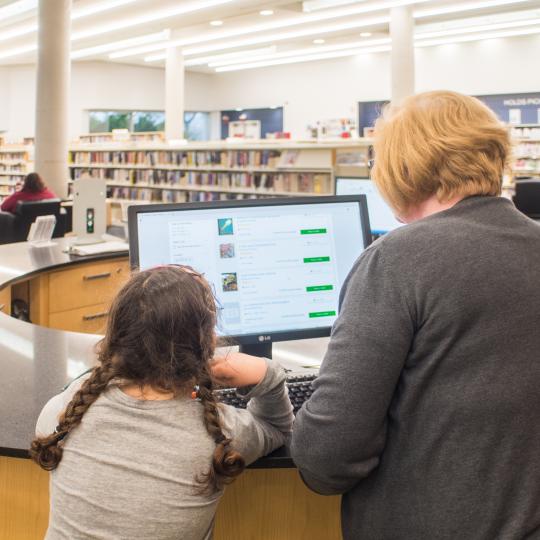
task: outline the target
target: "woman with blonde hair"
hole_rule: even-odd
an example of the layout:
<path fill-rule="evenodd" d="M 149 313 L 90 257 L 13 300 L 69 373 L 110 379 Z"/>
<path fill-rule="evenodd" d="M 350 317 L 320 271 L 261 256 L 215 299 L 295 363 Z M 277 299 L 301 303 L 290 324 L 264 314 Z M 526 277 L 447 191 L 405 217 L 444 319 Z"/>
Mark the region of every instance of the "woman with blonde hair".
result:
<path fill-rule="evenodd" d="M 343 289 L 341 310 L 311 399 L 296 416 L 291 452 L 307 485 L 321 494 L 342 494 L 342 527 L 345 540 L 522 539 L 540 538 L 540 363 L 537 358 L 540 350 L 540 227 L 517 211 L 510 201 L 499 196 L 511 148 L 508 131 L 480 101 L 454 92 L 421 93 L 387 109 L 376 124 L 374 181 L 399 218 L 408 224 L 372 244 L 358 259 Z"/>

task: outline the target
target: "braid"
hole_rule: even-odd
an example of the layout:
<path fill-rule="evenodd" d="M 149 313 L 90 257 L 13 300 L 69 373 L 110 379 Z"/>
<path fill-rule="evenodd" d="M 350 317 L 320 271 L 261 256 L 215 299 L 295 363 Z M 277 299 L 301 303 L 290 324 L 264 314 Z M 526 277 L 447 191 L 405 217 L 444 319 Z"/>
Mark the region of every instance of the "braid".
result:
<path fill-rule="evenodd" d="M 198 395 L 204 408 L 204 424 L 209 434 L 213 439 L 216 444 L 213 456 L 211 469 L 196 480 L 201 484 L 201 492 L 207 494 L 211 494 L 218 490 L 222 489 L 225 485 L 231 483 L 236 477 L 242 473 L 245 467 L 245 462 L 240 453 L 232 449 L 231 445 L 232 441 L 223 434 L 219 413 L 218 404 L 215 399 L 212 389 L 212 382 L 211 378 L 206 370 L 204 370 L 203 377 L 199 382 L 199 388 Z"/>
<path fill-rule="evenodd" d="M 88 379 L 84 381 L 81 387 L 74 395 L 60 419 L 54 433 L 45 437 L 38 437 L 33 440 L 29 453 L 31 458 L 42 468 L 49 471 L 55 469 L 61 460 L 63 452 L 62 441 L 81 421 L 83 416 L 88 409 L 97 399 L 114 377 L 114 371 L 111 364 L 107 362 L 95 367 Z"/>

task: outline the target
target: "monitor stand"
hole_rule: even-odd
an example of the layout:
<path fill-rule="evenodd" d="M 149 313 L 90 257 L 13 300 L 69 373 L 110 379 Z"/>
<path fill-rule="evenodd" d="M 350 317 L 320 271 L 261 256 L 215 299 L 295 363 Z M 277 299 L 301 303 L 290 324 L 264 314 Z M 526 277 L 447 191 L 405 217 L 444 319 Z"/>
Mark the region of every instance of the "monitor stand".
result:
<path fill-rule="evenodd" d="M 260 343 L 244 345 L 239 345 L 239 351 L 242 353 L 252 355 L 252 356 L 263 357 L 271 359 L 272 357 L 272 342 L 270 341 L 268 342 Z"/>

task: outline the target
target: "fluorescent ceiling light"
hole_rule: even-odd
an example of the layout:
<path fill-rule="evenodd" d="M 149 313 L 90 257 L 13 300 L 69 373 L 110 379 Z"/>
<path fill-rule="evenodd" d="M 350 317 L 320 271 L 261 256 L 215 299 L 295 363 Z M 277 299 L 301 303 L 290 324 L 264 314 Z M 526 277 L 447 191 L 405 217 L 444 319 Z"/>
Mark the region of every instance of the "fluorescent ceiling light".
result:
<path fill-rule="evenodd" d="M 414 18 L 421 18 L 463 12 L 484 9 L 494 7 L 524 3 L 525 3 L 531 0 L 492 0 L 476 1 L 476 2 L 468 0 L 468 1 L 460 4 L 456 4 L 443 7 L 438 7 L 416 11 L 414 13 Z"/>
<path fill-rule="evenodd" d="M 322 9 L 326 9 L 343 5 L 351 4 L 356 3 L 360 1 L 366 1 L 364 0 L 310 0 L 302 2 L 302 8 L 304 12 L 311 12 L 316 11 Z"/>
<path fill-rule="evenodd" d="M 372 35 L 372 33 L 370 32 L 362 32 L 361 34 L 360 32 L 360 37 L 366 38 L 367 37 L 371 37 Z"/>
<path fill-rule="evenodd" d="M 473 33 L 488 32 L 505 29 L 529 26 L 540 24 L 540 18 L 535 19 L 511 21 L 503 23 L 499 23 L 480 25 L 436 31 L 422 32 L 415 34 L 415 39 L 425 39 Z"/>
<path fill-rule="evenodd" d="M 79 9 L 75 9 L 71 17 L 71 20 L 75 20 L 98 13 L 126 5 L 127 4 L 133 3 L 140 0 L 107 0 L 100 2 L 94 3 L 90 5 Z"/>
<path fill-rule="evenodd" d="M 432 0 L 386 0 L 373 4 L 357 5 L 337 10 L 307 15 L 301 15 L 290 19 L 278 20 L 262 24 L 258 24 L 248 27 L 211 34 L 199 34 L 189 38 L 173 40 L 166 46 L 157 45 L 116 52 L 110 55 L 111 59 L 138 55 L 164 49 L 170 46 L 178 46 L 182 47 L 232 38 L 250 34 L 258 34 L 269 31 L 318 22 L 323 22 L 338 18 L 350 17 L 400 6 L 417 4 L 427 2 Z M 389 23 L 389 16 L 377 18 L 378 23 Z M 221 45 L 211 49 L 212 50 L 219 50 Z M 260 35 L 258 43 L 262 42 Z M 301 37 L 309 34 L 300 34 Z"/>
<path fill-rule="evenodd" d="M 296 31 L 257 37 L 241 40 L 192 48 L 184 49 L 184 55 L 190 55 L 201 54 L 218 50 L 243 47 L 253 45 L 280 41 L 336 32 L 344 30 L 364 27 L 387 23 L 389 17 L 383 17 L 376 19 L 364 19 L 357 21 L 350 21 L 345 23 L 314 28 L 309 28 Z"/>
<path fill-rule="evenodd" d="M 0 21 L 5 23 L 7 18 L 13 17 L 20 14 L 30 11 L 37 8 L 38 2 L 37 0 L 20 0 L 11 3 L 4 7 L 0 8 Z"/>
<path fill-rule="evenodd" d="M 316 39 L 314 39 L 313 42 L 315 44 L 324 44 L 325 42 L 325 40 L 320 38 Z"/>
<path fill-rule="evenodd" d="M 185 66 L 191 66 L 207 64 L 222 61 L 232 61 L 240 59 L 257 57 L 261 55 L 270 55 L 275 53 L 277 49 L 275 45 L 270 47 L 266 47 L 255 49 L 240 51 L 218 55 L 209 56 L 192 59 L 185 62 Z"/>
<path fill-rule="evenodd" d="M 218 27 L 216 26 L 221 26 L 223 25 L 223 21 L 219 20 L 214 20 L 209 22 L 210 25 L 213 26 Z"/>
<path fill-rule="evenodd" d="M 27 24 L 29 25 L 20 26 L 6 31 L 2 30 L 0 34 L 0 41 L 6 41 L 10 39 L 31 33 L 37 31 L 38 28 L 37 24 Z"/>
<path fill-rule="evenodd" d="M 127 47 L 140 44 L 159 41 L 163 41 L 169 39 L 169 31 L 165 30 L 165 31 L 149 34 L 128 39 L 96 46 L 82 49 L 71 52 L 71 59 L 77 59 L 104 53 L 122 47 Z"/>
<path fill-rule="evenodd" d="M 267 10 L 261 10 L 260 13 L 261 16 L 270 16 L 274 14 L 274 11 L 269 9 L 265 9 Z"/>
<path fill-rule="evenodd" d="M 319 54 L 301 55 L 302 51 L 296 51 L 299 55 L 288 58 L 270 58 L 266 60 L 250 62 L 249 63 L 219 66 L 214 70 L 217 72 L 226 72 L 259 68 L 264 67 L 328 59 L 344 57 L 377 52 L 387 52 L 391 50 L 391 44 L 378 46 L 355 48 Z M 501 38 L 540 34 L 540 25 L 532 28 L 482 33 L 473 35 L 449 37 L 445 38 L 421 41 L 415 43 L 415 47 L 430 47 L 442 45 L 463 43 Z"/>
<path fill-rule="evenodd" d="M 7 58 L 31 52 L 37 49 L 37 45 L 33 44 L 19 47 L 0 52 L 0 59 Z"/>
<path fill-rule="evenodd" d="M 71 16 L 71 20 L 76 20 L 91 15 L 105 11 L 127 4 L 135 2 L 140 0 L 107 0 L 78 10 L 74 10 Z M 22 26 L 0 33 L 0 41 L 5 41 L 17 37 L 33 33 L 38 30 L 38 25 L 35 23 Z M 2 9 L 7 9 L 13 5 L 0 9 L 0 20 L 5 21 Z M 31 0 L 36 8 L 37 5 L 37 0 Z"/>
<path fill-rule="evenodd" d="M 275 45 L 270 47 L 266 47 L 255 49 L 239 51 L 217 55 L 208 56 L 191 59 L 185 62 L 185 67 L 208 64 L 212 62 L 216 62 L 234 59 L 243 59 L 247 56 L 270 55 L 276 51 Z M 158 54 L 149 56 L 145 58 L 146 63 L 159 60 L 164 60 L 166 57 L 166 53 L 160 53 Z"/>
<path fill-rule="evenodd" d="M 299 49 L 291 50 L 273 54 L 260 55 L 249 59 L 249 63 L 292 57 L 305 56 L 312 54 L 319 54 L 327 52 L 356 49 L 364 47 L 371 47 L 391 44 L 391 38 L 382 38 L 374 40 L 357 42 L 351 42 Z M 243 58 L 238 58 L 234 59 L 223 59 L 209 63 L 209 67 L 217 67 L 239 63 L 246 63 Z"/>
<path fill-rule="evenodd" d="M 123 30 L 130 27 L 146 24 L 163 19 L 203 10 L 209 8 L 229 3 L 235 0 L 203 0 L 205 1 L 192 2 L 187 5 L 178 6 L 171 8 L 149 11 L 142 15 L 126 19 L 106 25 L 99 26 L 83 31 L 72 34 L 72 40 L 76 40 L 99 35 L 119 30 Z"/>
<path fill-rule="evenodd" d="M 460 36 L 437 39 L 423 41 L 419 41 L 414 45 L 417 47 L 428 47 L 441 45 L 462 43 L 500 38 L 511 37 L 539 34 L 540 32 L 540 26 L 537 27 L 525 29 L 483 33 L 470 36 Z"/>
<path fill-rule="evenodd" d="M 296 56 L 296 57 L 243 64 L 238 64 L 231 66 L 225 66 L 216 68 L 216 72 L 225 72 L 252 69 L 263 67 L 279 65 L 290 64 L 343 57 L 380 52 L 386 52 L 392 50 L 390 45 L 385 46 L 360 48 L 358 49 L 333 52 L 304 56 Z"/>

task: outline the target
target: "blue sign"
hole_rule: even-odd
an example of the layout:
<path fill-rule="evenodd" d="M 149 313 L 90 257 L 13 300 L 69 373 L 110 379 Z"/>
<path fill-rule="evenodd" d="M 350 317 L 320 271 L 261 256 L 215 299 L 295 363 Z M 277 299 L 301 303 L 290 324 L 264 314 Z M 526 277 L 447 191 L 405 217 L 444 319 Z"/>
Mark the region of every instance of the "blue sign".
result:
<path fill-rule="evenodd" d="M 503 122 L 514 124 L 540 124 L 540 93 L 523 93 L 519 94 L 503 94 L 475 96 L 492 109 Z M 388 101 L 373 101 L 369 102 L 359 102 L 359 134 L 362 135 L 364 127 L 373 127 L 376 120 L 380 115 L 383 107 Z"/>

